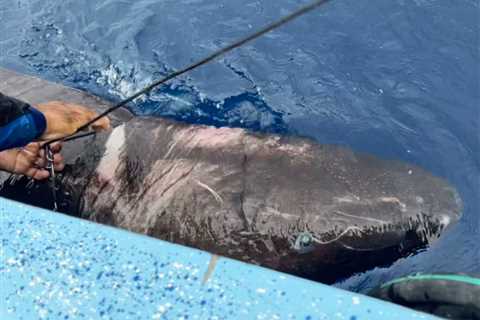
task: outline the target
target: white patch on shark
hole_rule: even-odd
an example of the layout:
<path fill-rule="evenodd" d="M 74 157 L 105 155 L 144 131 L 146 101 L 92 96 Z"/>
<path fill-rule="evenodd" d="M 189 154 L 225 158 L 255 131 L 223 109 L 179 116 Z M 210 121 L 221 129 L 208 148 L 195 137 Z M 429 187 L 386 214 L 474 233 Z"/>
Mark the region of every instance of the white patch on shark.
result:
<path fill-rule="evenodd" d="M 379 198 L 380 201 L 386 203 L 390 203 L 399 205 L 402 212 L 405 212 L 406 210 L 406 205 L 397 198 L 395 197 L 383 197 Z"/>
<path fill-rule="evenodd" d="M 334 197 L 333 200 L 338 203 L 350 203 L 357 202 L 361 199 L 357 196 L 345 195 L 347 196 L 339 197 Z"/>
<path fill-rule="evenodd" d="M 450 224 L 451 220 L 451 218 L 450 217 L 446 215 L 442 215 L 439 220 L 440 220 L 440 224 L 444 227 L 446 227 Z"/>
<path fill-rule="evenodd" d="M 106 149 L 105 153 L 100 162 L 96 170 L 97 173 L 101 179 L 105 181 L 109 181 L 114 178 L 115 171 L 121 161 L 120 157 L 122 149 L 124 145 L 126 140 L 125 129 L 125 124 L 122 124 L 114 129 L 110 135 L 105 145 Z"/>
<path fill-rule="evenodd" d="M 175 135 L 174 140 L 181 141 L 181 144 L 185 146 L 186 149 L 205 148 L 216 150 L 222 149 L 238 143 L 242 140 L 245 135 L 245 131 L 243 129 L 221 128 L 209 127 L 205 126 L 197 129 L 184 129 L 189 131 L 187 135 L 182 132 Z"/>
<path fill-rule="evenodd" d="M 422 197 L 418 196 L 416 196 L 416 202 L 419 204 L 424 204 L 424 199 Z"/>

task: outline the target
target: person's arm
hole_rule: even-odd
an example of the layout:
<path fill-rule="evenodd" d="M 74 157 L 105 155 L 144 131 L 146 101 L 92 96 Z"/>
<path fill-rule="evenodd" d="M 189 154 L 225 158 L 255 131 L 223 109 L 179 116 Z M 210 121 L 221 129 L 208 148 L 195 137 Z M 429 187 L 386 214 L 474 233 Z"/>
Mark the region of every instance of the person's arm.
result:
<path fill-rule="evenodd" d="M 45 167 L 45 159 L 42 148 L 42 142 L 66 136 L 75 133 L 77 129 L 96 117 L 98 114 L 86 107 L 74 104 L 56 101 L 40 104 L 33 107 L 28 104 L 0 93 L 0 170 L 29 176 L 35 179 L 43 179 L 49 176 L 49 172 L 41 168 Z M 63 170 L 63 159 L 59 153 L 61 148 L 60 144 L 52 145 L 55 169 Z M 104 117 L 90 126 L 90 129 L 98 131 L 110 129 L 110 122 L 108 118 Z"/>
<path fill-rule="evenodd" d="M 44 133 L 47 127 L 47 120 L 43 114 L 28 104 L 13 98 L 4 95 L 0 93 L 0 151 L 17 147 L 21 147 L 26 145 L 32 141 L 39 139 Z"/>
<path fill-rule="evenodd" d="M 0 151 L 16 147 L 24 146 L 30 142 L 35 141 L 45 141 L 60 138 L 75 133 L 77 129 L 96 117 L 97 113 L 84 106 L 58 101 L 54 101 L 33 106 L 21 101 L 4 95 L 0 93 Z M 107 117 L 103 117 L 89 127 L 96 131 L 106 130 L 110 128 L 110 122 Z"/>

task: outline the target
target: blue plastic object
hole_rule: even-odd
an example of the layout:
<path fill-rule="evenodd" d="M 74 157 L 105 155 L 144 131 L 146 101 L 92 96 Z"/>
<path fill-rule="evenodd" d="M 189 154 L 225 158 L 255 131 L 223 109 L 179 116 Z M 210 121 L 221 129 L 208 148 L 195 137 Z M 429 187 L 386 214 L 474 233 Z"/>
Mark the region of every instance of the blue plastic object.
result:
<path fill-rule="evenodd" d="M 28 206 L 0 198 L 0 232 L 2 244 L 0 266 L 0 319 L 232 319 L 344 319 L 351 320 L 402 319 L 436 319 L 431 316 L 367 297 L 251 265 L 220 257 L 204 252 Z"/>

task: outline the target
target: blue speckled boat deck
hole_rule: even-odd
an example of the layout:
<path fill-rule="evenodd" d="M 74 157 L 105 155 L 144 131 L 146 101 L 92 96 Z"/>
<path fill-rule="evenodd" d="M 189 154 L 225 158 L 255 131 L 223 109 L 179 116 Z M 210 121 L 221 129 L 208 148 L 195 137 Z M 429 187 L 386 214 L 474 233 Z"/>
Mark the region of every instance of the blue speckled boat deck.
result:
<path fill-rule="evenodd" d="M 2 242 L 0 268 L 1 285 L 0 300 L 0 319 L 220 319 L 342 319 L 353 320 L 370 319 L 434 319 L 434 317 L 370 298 L 251 265 L 220 257 L 215 264 L 211 254 L 39 209 L 0 198 L 0 233 Z"/>

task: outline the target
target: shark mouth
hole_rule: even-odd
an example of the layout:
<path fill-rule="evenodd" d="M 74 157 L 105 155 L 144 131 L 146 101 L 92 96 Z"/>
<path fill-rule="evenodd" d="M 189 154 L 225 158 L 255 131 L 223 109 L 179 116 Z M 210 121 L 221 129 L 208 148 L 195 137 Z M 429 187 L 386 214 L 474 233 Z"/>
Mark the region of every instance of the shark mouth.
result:
<path fill-rule="evenodd" d="M 352 250 L 367 251 L 371 251 L 378 250 L 378 247 L 363 247 L 357 243 L 363 238 L 373 238 L 379 235 L 394 234 L 398 235 L 415 233 L 416 237 L 420 242 L 429 245 L 439 238 L 444 229 L 450 224 L 450 218 L 446 216 L 440 218 L 432 217 L 422 212 L 413 217 L 409 217 L 407 221 L 399 224 L 387 223 L 382 223 L 378 225 L 364 226 L 363 227 L 353 226 L 348 227 L 340 233 L 335 231 L 324 233 L 317 237 L 313 234 L 308 232 L 299 235 L 292 243 L 293 248 L 299 250 L 306 249 L 304 248 L 315 244 L 320 245 L 326 245 L 334 242 L 338 242 L 344 247 Z"/>
<path fill-rule="evenodd" d="M 424 213 L 420 213 L 402 223 L 395 224 L 389 223 L 359 227 L 355 226 L 346 227 L 342 232 L 338 230 L 320 234 L 316 234 L 307 228 L 302 232 L 289 236 L 290 249 L 298 267 L 290 271 L 291 260 L 289 266 L 281 264 L 278 269 L 285 272 L 324 283 L 331 284 L 360 272 L 366 271 L 378 267 L 388 267 L 399 259 L 414 255 L 427 249 L 431 244 L 437 240 L 450 223 L 450 219 L 446 217 L 432 217 Z"/>

